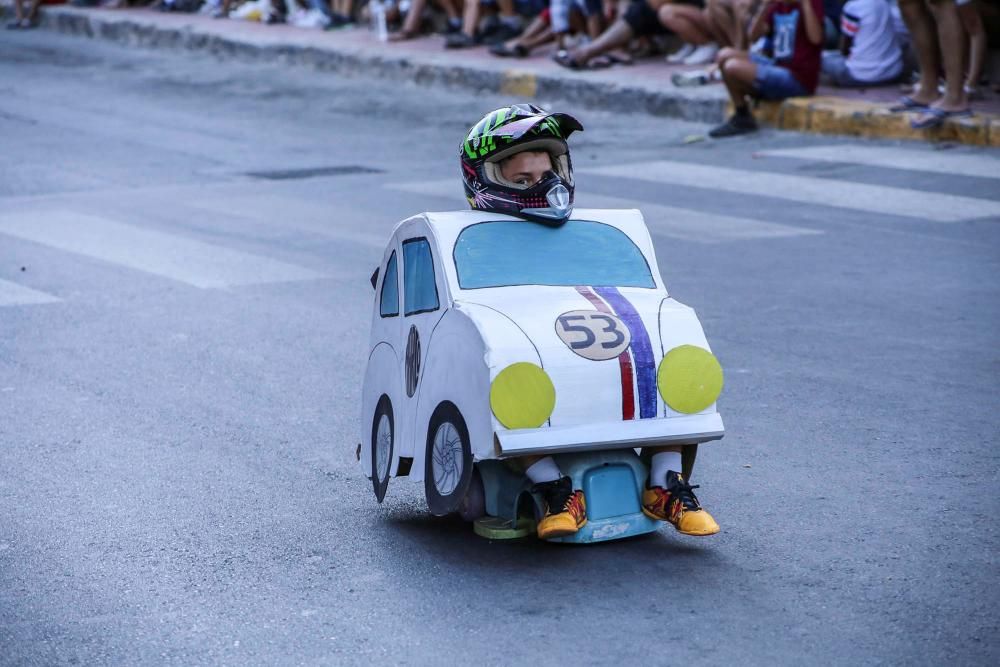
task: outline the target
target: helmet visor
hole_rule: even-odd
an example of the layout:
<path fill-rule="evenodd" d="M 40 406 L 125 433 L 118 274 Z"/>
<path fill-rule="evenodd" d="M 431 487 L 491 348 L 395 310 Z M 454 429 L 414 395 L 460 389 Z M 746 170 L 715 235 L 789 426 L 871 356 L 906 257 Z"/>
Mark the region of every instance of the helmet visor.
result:
<path fill-rule="evenodd" d="M 579 131 L 583 129 L 581 124 L 573 117 L 567 114 L 557 113 L 544 116 L 535 116 L 521 119 L 510 123 L 504 124 L 485 133 L 483 136 L 504 137 L 514 141 L 523 137 L 540 125 L 546 122 L 553 123 L 552 133 L 558 137 L 564 138 L 574 131 Z"/>

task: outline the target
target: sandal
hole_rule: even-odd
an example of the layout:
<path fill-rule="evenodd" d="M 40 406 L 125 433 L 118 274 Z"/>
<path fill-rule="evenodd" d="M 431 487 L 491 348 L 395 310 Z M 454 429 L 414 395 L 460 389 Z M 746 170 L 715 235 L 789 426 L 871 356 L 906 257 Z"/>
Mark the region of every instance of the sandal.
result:
<path fill-rule="evenodd" d="M 928 109 L 928 104 L 922 103 L 917 101 L 908 95 L 904 95 L 899 100 L 897 104 L 889 108 L 889 111 L 895 113 L 913 111 L 922 111 Z"/>
<path fill-rule="evenodd" d="M 395 42 L 406 41 L 418 37 L 420 33 L 417 31 L 399 30 L 388 35 L 388 41 Z"/>
<path fill-rule="evenodd" d="M 568 69 L 575 70 L 581 70 L 586 68 L 586 63 L 582 63 L 573 58 L 567 50 L 560 50 L 553 56 L 553 60 L 558 64 Z"/>
<path fill-rule="evenodd" d="M 974 115 L 970 108 L 950 111 L 934 107 L 929 107 L 920 116 L 911 121 L 910 125 L 912 129 L 919 130 L 935 128 L 943 124 L 949 118 L 955 118 L 970 117 Z"/>
<path fill-rule="evenodd" d="M 513 46 L 507 46 L 507 44 L 501 42 L 490 47 L 490 52 L 494 55 L 501 57 L 507 57 L 524 58 L 529 55 L 529 50 L 521 44 L 517 44 Z"/>

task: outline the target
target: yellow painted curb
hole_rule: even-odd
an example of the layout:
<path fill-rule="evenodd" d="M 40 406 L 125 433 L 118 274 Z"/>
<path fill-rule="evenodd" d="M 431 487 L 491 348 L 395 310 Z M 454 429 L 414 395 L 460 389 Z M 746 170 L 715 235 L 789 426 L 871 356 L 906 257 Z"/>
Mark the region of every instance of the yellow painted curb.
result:
<path fill-rule="evenodd" d="M 888 112 L 888 105 L 824 96 L 811 98 L 791 98 L 781 102 L 762 102 L 755 111 L 755 116 L 760 123 L 785 130 L 805 132 L 889 139 L 903 139 L 941 142 L 947 141 L 980 146 L 1000 146 L 1000 114 L 978 114 L 970 118 L 947 119 L 942 126 L 929 130 L 914 130 L 909 126 L 914 114 Z"/>
<path fill-rule="evenodd" d="M 537 93 L 537 81 L 536 77 L 533 73 L 516 70 L 507 70 L 503 72 L 503 76 L 500 88 L 500 93 L 503 94 L 527 97 L 535 97 Z"/>

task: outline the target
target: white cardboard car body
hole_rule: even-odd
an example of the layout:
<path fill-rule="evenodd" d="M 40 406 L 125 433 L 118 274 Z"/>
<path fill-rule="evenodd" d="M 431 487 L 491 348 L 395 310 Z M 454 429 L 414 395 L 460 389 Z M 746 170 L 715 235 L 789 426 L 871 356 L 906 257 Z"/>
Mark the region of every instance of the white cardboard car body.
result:
<path fill-rule="evenodd" d="M 721 438 L 725 431 L 715 403 L 693 415 L 673 411 L 657 390 L 656 370 L 665 353 L 684 344 L 710 349 L 695 311 L 669 297 L 660 275 L 648 230 L 639 210 L 575 210 L 569 223 L 552 233 L 599 224 L 620 231 L 641 253 L 651 275 L 650 287 L 527 284 L 470 288 L 456 263 L 456 242 L 465 230 L 490 221 L 552 229 L 505 215 L 471 211 L 423 213 L 404 220 L 395 227 L 376 276 L 369 354 L 363 389 L 359 460 L 367 476 L 383 483 L 380 502 L 390 476 L 407 475 L 414 481 L 424 480 L 432 414 L 443 402 L 453 403 L 467 427 L 468 447 L 474 462 L 526 455 L 630 448 L 651 445 L 698 443 Z M 519 361 L 539 365 L 552 380 L 556 399 L 550 418 L 539 428 L 506 428 L 492 412 L 490 398 L 491 383 L 502 370 Z M 567 331 L 558 318 L 585 310 L 573 320 L 590 326 L 591 333 Z M 491 262 L 489 255 L 468 250 L 463 270 L 473 257 L 485 266 Z M 572 348 L 590 341 L 600 360 Z M 388 419 L 377 418 L 376 411 L 387 400 L 392 409 Z M 390 443 L 380 453 L 372 443 L 388 434 Z M 429 294 L 428 262 L 433 266 L 434 295 Z M 588 313 L 601 318 L 600 327 L 586 321 Z M 382 305 L 391 301 L 395 279 L 396 309 Z M 629 340 L 621 344 L 615 325 Z"/>

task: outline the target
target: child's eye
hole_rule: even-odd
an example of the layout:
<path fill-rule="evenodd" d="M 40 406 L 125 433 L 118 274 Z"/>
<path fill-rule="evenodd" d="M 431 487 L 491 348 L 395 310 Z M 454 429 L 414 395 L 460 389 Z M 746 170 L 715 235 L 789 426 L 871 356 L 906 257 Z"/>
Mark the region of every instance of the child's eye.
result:
<path fill-rule="evenodd" d="M 530 185 L 529 179 L 525 177 L 522 177 L 515 180 L 515 183 L 521 185 Z"/>

